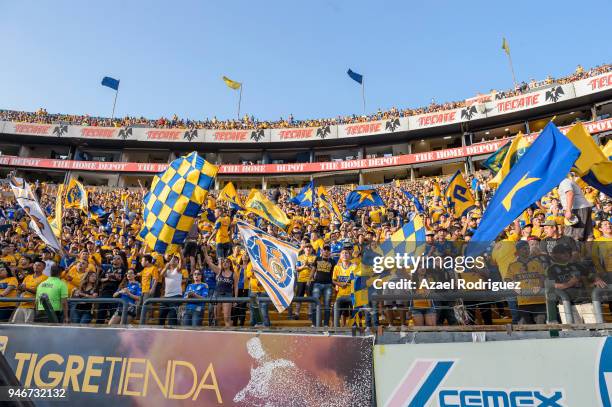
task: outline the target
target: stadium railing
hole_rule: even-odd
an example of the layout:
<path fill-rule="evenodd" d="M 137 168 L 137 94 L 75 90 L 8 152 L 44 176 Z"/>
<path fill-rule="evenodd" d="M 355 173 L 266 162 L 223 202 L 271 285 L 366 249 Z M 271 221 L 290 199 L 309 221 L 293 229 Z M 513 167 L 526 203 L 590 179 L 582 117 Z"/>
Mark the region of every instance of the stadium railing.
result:
<path fill-rule="evenodd" d="M 612 285 L 608 285 L 608 287 L 604 288 L 600 287 L 596 287 L 593 289 L 591 297 L 595 316 L 596 323 L 600 324 L 605 322 L 603 317 L 601 301 L 602 301 L 602 296 L 610 300 L 612 299 Z"/>

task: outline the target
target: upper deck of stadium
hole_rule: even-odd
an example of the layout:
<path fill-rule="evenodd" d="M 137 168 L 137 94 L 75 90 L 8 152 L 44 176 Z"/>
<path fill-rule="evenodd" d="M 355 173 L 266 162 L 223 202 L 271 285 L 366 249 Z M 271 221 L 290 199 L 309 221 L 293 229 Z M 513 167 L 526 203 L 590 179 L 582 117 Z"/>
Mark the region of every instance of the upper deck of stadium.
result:
<path fill-rule="evenodd" d="M 605 137 L 612 131 L 612 64 L 607 64 L 586 70 L 579 66 L 574 73 L 562 78 L 524 83 L 509 91 L 494 91 L 457 102 L 438 104 L 416 109 L 394 109 L 365 116 L 340 117 L 332 119 L 260 121 L 247 117 L 239 121 L 160 119 L 154 120 L 130 117 L 113 119 L 61 114 L 49 114 L 43 109 L 33 113 L 12 111 L 0 111 L 0 152 L 0 166 L 23 168 L 42 171 L 78 171 L 103 173 L 150 174 L 160 171 L 176 156 L 192 150 L 204 151 L 208 160 L 221 165 L 220 175 L 275 176 L 360 172 L 360 181 L 377 182 L 388 176 L 398 177 L 397 170 L 411 169 L 410 176 L 414 176 L 414 168 L 422 168 L 416 176 L 453 172 L 462 164 L 471 165 L 499 148 L 511 137 L 519 132 L 535 135 L 552 118 L 559 127 L 568 126 L 579 121 L 586 123 L 590 132 Z M 396 170 L 375 179 L 362 180 L 361 172 L 377 169 Z"/>

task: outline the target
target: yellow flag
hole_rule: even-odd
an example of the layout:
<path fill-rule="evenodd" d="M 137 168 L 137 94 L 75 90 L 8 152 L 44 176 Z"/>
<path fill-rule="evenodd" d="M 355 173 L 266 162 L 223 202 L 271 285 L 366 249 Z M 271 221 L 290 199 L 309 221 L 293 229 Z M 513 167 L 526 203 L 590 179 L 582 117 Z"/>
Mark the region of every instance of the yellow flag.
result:
<path fill-rule="evenodd" d="M 516 155 L 524 153 L 525 149 L 529 147 L 529 142 L 520 131 L 519 134 L 515 137 L 510 145 L 508 150 L 505 156 L 500 169 L 493 179 L 487 182 L 488 186 L 493 187 L 498 187 L 510 171 L 513 165 L 516 160 Z"/>
<path fill-rule="evenodd" d="M 441 197 L 442 195 L 439 183 L 436 178 L 436 180 L 433 184 L 433 191 L 432 195 L 435 197 Z"/>
<path fill-rule="evenodd" d="M 508 56 L 509 54 L 510 56 L 510 51 L 509 46 L 507 41 L 504 36 L 502 43 L 502 48 Z"/>
<path fill-rule="evenodd" d="M 604 146 L 602 146 L 602 150 L 606 157 L 607 157 L 610 159 L 611 156 L 612 158 L 612 140 L 608 140 L 607 144 Z"/>
<path fill-rule="evenodd" d="M 55 216 L 49 223 L 53 232 L 55 236 L 59 239 L 61 235 L 62 226 L 64 190 L 64 185 L 59 183 L 57 192 L 56 201 Z"/>
<path fill-rule="evenodd" d="M 225 76 L 222 77 L 222 78 L 226 85 L 230 88 L 235 90 L 239 89 L 242 85 L 242 83 L 234 81 Z"/>
<path fill-rule="evenodd" d="M 446 197 L 451 207 L 452 207 L 455 218 L 460 218 L 465 215 L 466 215 L 472 210 L 476 208 L 475 201 L 465 180 L 460 171 L 458 170 L 449 183 L 448 187 L 445 192 Z"/>
<path fill-rule="evenodd" d="M 82 210 L 86 213 L 88 213 L 88 196 L 87 192 L 81 183 L 75 179 L 71 178 L 65 192 L 64 203 L 64 208 L 78 208 Z"/>
<path fill-rule="evenodd" d="M 220 200 L 227 201 L 236 205 L 241 208 L 245 207 L 241 202 L 238 194 L 232 182 L 228 182 L 225 186 L 220 192 L 218 198 Z"/>
<path fill-rule="evenodd" d="M 610 190 L 612 182 L 612 162 L 597 145 L 591 136 L 580 122 L 568 131 L 566 135 L 580 151 L 580 155 L 574 164 L 575 169 L 580 177 L 582 177 L 585 182 L 601 191 L 608 193 Z"/>
<path fill-rule="evenodd" d="M 252 189 L 245 203 L 246 211 L 253 213 L 270 222 L 282 229 L 286 229 L 290 222 L 286 214 L 277 206 L 268 199 L 260 190 Z"/>

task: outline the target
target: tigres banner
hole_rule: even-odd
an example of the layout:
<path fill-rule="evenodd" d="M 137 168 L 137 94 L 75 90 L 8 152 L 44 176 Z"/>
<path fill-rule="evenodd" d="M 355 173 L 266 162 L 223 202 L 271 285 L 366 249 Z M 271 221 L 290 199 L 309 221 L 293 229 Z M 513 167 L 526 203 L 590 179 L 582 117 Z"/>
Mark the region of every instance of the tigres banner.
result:
<path fill-rule="evenodd" d="M 134 328 L 103 328 L 6 325 L 0 330 L 0 348 L 22 386 L 28 388 L 65 388 L 65 406 L 140 406 L 144 407 L 232 405 L 247 406 L 312 406 L 324 402 L 334 406 L 370 406 L 372 397 L 372 337 L 352 337 L 231 332 Z M 36 406 L 58 405 L 58 399 L 36 400 Z"/>

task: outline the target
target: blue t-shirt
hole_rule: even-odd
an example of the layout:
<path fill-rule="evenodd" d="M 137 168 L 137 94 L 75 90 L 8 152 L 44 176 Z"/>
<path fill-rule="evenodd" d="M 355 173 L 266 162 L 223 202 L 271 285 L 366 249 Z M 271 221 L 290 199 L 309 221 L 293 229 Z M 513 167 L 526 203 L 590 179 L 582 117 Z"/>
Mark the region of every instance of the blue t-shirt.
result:
<path fill-rule="evenodd" d="M 207 285 L 210 291 L 214 291 L 216 287 L 216 275 L 212 270 L 208 269 L 204 269 L 203 271 L 203 275 L 204 281 Z"/>
<path fill-rule="evenodd" d="M 205 283 L 192 283 L 187 286 L 184 294 L 184 298 L 189 298 L 188 295 L 189 292 L 193 292 L 198 295 L 202 297 L 208 297 L 208 285 Z M 185 305 L 187 310 L 191 310 L 195 309 L 199 311 L 201 310 L 202 305 L 193 303 L 189 303 Z"/>
<path fill-rule="evenodd" d="M 133 295 L 135 295 L 140 297 L 142 294 L 141 284 L 139 282 L 135 282 L 131 283 L 129 281 L 126 287 L 127 287 L 129 292 Z M 124 293 L 121 294 L 121 299 L 127 300 L 130 304 L 135 304 L 135 300 Z"/>

